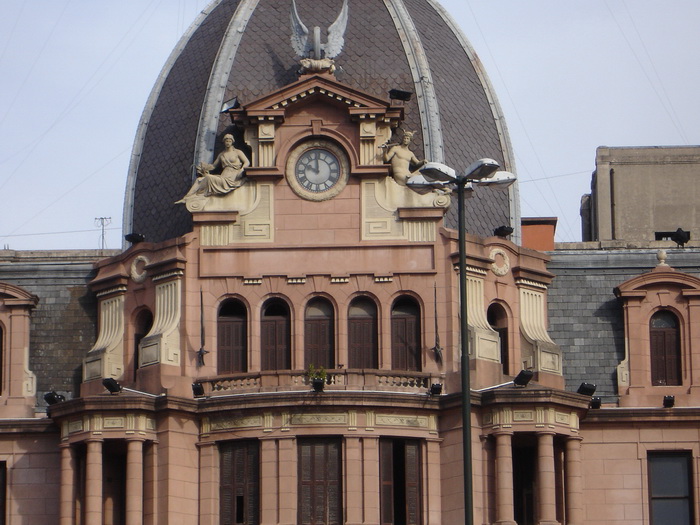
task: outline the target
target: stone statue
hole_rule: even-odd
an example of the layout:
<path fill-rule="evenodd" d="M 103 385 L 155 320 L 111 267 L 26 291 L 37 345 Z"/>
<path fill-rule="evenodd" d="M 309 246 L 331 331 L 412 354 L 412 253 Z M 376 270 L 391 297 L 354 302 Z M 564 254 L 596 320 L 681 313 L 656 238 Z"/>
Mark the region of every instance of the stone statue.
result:
<path fill-rule="evenodd" d="M 224 150 L 218 155 L 213 164 L 201 163 L 197 166 L 198 177 L 189 191 L 182 199 L 175 203 L 187 204 L 189 200 L 206 198 L 213 195 L 221 195 L 229 193 L 244 184 L 243 172 L 251 163 L 243 152 L 234 147 L 234 138 L 230 133 L 223 136 Z M 209 173 L 216 168 L 222 169 L 220 174 Z"/>
<path fill-rule="evenodd" d="M 402 140 L 400 144 L 392 144 L 388 143 L 382 146 L 384 150 L 383 158 L 385 163 L 390 161 L 392 170 L 392 175 L 397 184 L 404 186 L 410 176 L 418 174 L 418 170 L 427 162 L 424 160 L 420 161 L 408 147 L 413 137 L 414 133 L 410 131 L 405 131 Z M 411 166 L 415 169 L 411 172 Z"/>
<path fill-rule="evenodd" d="M 340 14 L 327 31 L 328 36 L 326 44 L 322 44 L 320 38 L 321 34 L 320 27 L 313 27 L 313 38 L 310 37 L 308 28 L 303 24 L 297 10 L 295 0 L 292 0 L 291 21 L 292 30 L 291 41 L 293 48 L 301 60 L 302 68 L 308 72 L 335 72 L 335 67 L 333 59 L 342 51 L 344 44 L 344 34 L 347 26 L 348 16 L 348 1 L 344 0 Z"/>

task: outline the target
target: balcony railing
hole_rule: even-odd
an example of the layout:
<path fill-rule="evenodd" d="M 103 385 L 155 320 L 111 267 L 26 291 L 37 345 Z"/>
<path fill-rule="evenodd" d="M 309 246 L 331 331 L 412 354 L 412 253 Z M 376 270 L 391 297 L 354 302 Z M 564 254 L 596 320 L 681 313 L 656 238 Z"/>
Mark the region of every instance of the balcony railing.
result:
<path fill-rule="evenodd" d="M 425 393 L 433 383 L 443 383 L 444 379 L 439 373 L 370 369 L 326 370 L 326 389 L 331 390 L 352 390 Z M 305 371 L 279 370 L 281 371 L 265 371 L 253 373 L 241 373 L 202 378 L 198 379 L 203 385 L 206 396 L 226 395 L 243 393 L 306 390 L 311 389 L 311 381 Z"/>

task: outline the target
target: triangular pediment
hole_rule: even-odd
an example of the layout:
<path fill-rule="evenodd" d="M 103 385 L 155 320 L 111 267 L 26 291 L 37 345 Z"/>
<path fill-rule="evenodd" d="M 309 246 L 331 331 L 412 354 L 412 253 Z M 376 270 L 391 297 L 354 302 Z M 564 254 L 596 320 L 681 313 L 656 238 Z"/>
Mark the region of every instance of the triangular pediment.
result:
<path fill-rule="evenodd" d="M 388 101 L 363 91 L 348 86 L 339 82 L 331 75 L 314 74 L 303 76 L 300 80 L 245 104 L 241 107 L 229 110 L 234 120 L 241 119 L 244 115 L 248 117 L 283 117 L 286 111 L 294 105 L 304 103 L 313 98 L 324 98 L 341 104 L 347 107 L 350 114 L 359 118 L 369 116 L 375 117 L 384 116 L 399 119 L 403 119 L 403 107 L 393 105 Z"/>

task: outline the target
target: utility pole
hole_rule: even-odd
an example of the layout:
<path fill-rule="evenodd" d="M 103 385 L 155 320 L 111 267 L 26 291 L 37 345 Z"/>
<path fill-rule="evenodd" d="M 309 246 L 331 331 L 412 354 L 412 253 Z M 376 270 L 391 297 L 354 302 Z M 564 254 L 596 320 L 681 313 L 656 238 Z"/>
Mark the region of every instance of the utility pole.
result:
<path fill-rule="evenodd" d="M 100 249 L 103 250 L 106 248 L 105 230 L 107 226 L 111 223 L 111 217 L 99 217 L 95 219 L 95 225 L 101 227 L 100 244 Z"/>

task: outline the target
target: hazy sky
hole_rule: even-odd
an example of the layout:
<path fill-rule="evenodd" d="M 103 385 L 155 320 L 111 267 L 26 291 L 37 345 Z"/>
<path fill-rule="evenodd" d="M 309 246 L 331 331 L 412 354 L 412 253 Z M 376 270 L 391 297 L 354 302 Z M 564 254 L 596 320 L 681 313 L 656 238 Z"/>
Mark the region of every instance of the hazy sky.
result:
<path fill-rule="evenodd" d="M 484 64 L 505 114 L 516 157 L 523 217 L 558 216 L 557 241 L 580 241 L 579 200 L 589 190 L 597 146 L 700 145 L 699 48 L 696 35 L 700 22 L 699 0 L 443 0 L 443 5 L 456 19 Z M 148 94 L 177 40 L 208 2 L 201 0 L 2 0 L 0 10 L 0 248 L 25 249 L 99 248 L 101 237 L 94 218 L 111 217 L 105 239 L 107 248 L 120 248 L 123 198 L 129 157 L 137 125 Z"/>

